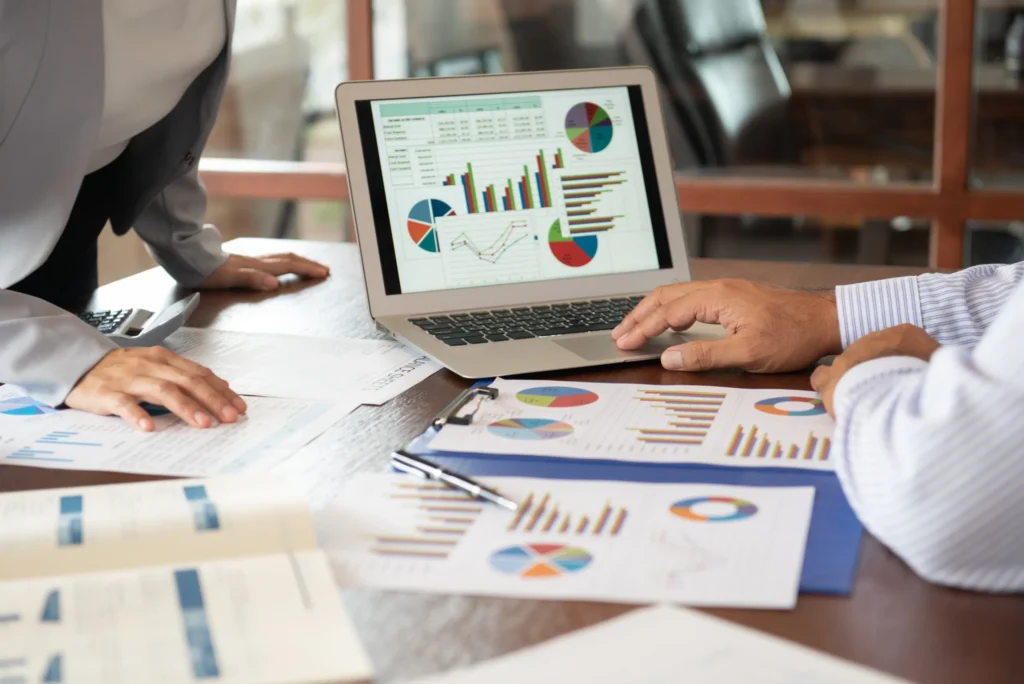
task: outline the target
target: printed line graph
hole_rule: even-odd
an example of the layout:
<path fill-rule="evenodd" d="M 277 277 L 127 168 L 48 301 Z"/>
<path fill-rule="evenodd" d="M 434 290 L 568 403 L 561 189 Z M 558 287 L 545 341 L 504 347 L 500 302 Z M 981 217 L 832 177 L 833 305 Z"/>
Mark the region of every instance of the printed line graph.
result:
<path fill-rule="evenodd" d="M 494 264 L 506 253 L 519 242 L 530 237 L 527 221 L 511 221 L 506 228 L 487 248 L 479 248 L 467 232 L 463 232 L 450 243 L 450 249 L 455 250 L 464 248 L 471 252 L 479 259 Z"/>

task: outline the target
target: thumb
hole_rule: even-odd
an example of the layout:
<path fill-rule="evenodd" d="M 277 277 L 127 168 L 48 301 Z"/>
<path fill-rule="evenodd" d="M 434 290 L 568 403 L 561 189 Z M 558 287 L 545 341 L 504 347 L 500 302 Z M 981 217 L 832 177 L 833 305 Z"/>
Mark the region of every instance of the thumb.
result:
<path fill-rule="evenodd" d="M 670 370 L 703 371 L 726 368 L 745 368 L 752 360 L 747 346 L 741 338 L 731 336 L 721 340 L 707 341 L 693 341 L 672 347 L 664 351 L 661 357 L 663 367 Z"/>

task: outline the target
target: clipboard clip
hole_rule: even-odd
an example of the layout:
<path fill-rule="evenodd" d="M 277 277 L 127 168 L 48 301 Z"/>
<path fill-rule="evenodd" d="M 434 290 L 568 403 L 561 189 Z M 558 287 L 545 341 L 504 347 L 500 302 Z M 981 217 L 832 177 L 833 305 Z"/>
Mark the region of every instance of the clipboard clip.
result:
<path fill-rule="evenodd" d="M 465 390 L 442 411 L 432 422 L 432 426 L 438 430 L 449 424 L 466 426 L 471 424 L 476 414 L 481 407 L 484 401 L 493 400 L 499 396 L 499 389 L 492 387 L 478 387 Z"/>

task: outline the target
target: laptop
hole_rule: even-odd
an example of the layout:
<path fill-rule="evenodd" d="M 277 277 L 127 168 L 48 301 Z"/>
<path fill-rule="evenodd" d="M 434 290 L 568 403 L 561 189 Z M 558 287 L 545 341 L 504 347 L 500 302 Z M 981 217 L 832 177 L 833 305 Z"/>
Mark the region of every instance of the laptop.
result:
<path fill-rule="evenodd" d="M 609 333 L 646 294 L 660 285 L 691 280 L 656 80 L 652 71 L 643 67 L 343 83 L 335 90 L 350 194 L 371 315 L 378 325 L 467 379 L 504 376 L 658 358 L 664 349 L 689 339 L 723 337 L 721 327 L 698 324 L 682 335 L 669 332 L 651 340 L 643 349 L 629 352 L 618 350 Z"/>

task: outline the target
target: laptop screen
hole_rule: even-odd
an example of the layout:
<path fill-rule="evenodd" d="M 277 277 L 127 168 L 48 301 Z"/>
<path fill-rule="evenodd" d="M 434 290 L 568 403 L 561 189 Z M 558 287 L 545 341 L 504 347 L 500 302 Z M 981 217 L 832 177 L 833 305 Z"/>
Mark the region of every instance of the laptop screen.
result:
<path fill-rule="evenodd" d="M 672 268 L 671 259 L 640 85 L 447 97 L 358 101 L 356 105 L 387 295 L 482 287 Z"/>

